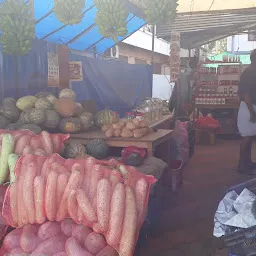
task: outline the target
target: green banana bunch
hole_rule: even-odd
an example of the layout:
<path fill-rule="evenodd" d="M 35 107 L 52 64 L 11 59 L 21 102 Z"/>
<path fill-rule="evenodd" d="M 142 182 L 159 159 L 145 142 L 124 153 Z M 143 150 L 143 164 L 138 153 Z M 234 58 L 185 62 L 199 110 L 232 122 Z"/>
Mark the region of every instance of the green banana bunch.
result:
<path fill-rule="evenodd" d="M 31 3 L 26 3 L 23 1 L 9 0 L 5 0 L 0 3 L 0 29 L 2 33 L 0 37 L 0 41 L 2 48 L 3 53 L 10 55 L 21 55 L 19 56 L 26 55 L 31 49 L 31 43 L 35 36 L 35 22 L 32 16 L 32 7 Z"/>
<path fill-rule="evenodd" d="M 143 0 L 144 6 L 144 17 L 148 24 L 153 24 L 151 25 L 158 24 L 162 24 L 169 23 L 173 22 L 176 16 L 178 4 L 178 0 Z"/>
<path fill-rule="evenodd" d="M 126 21 L 129 13 L 128 12 L 126 7 L 122 0 L 95 0 L 95 4 L 98 10 L 96 14 L 95 24 L 96 23 L 97 24 L 100 34 L 106 38 L 111 38 L 116 42 L 118 42 L 118 37 L 123 37 L 127 35 L 127 21 Z"/>
<path fill-rule="evenodd" d="M 65 25 L 72 25 L 81 23 L 82 20 L 84 16 L 83 11 L 85 7 L 85 0 L 54 0 L 54 4 L 53 11 L 59 21 Z"/>

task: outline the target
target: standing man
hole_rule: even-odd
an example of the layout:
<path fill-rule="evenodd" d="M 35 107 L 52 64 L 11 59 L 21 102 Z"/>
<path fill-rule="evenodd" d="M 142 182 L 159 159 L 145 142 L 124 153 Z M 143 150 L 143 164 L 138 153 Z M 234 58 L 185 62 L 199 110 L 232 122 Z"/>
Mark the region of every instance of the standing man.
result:
<path fill-rule="evenodd" d="M 239 110 L 238 114 L 238 118 L 237 122 L 240 135 L 243 137 L 240 146 L 240 157 L 239 161 L 238 170 L 240 173 L 249 174 L 256 174 L 255 170 L 256 168 L 256 164 L 252 162 L 251 156 L 253 136 L 256 136 L 256 49 L 251 52 L 250 58 L 252 63 L 244 71 L 241 76 L 240 80 L 238 93 L 241 101 Z"/>

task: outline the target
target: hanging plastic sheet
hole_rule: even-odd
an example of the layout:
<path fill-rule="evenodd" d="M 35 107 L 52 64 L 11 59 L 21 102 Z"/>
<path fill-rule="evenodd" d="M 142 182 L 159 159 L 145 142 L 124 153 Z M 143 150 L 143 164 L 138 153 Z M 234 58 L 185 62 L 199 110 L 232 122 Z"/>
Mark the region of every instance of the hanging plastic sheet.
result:
<path fill-rule="evenodd" d="M 48 87 L 48 66 L 47 51 L 56 52 L 56 45 L 40 40 L 35 40 L 33 43 L 33 47 L 29 54 L 21 57 L 17 57 L 18 65 L 18 76 L 15 80 L 15 57 L 13 56 L 5 55 L 0 52 L 0 102 L 7 97 L 19 97 L 30 94 L 34 95 L 40 91 L 48 91 L 53 93 L 57 92 L 57 88 L 52 87 Z"/>
<path fill-rule="evenodd" d="M 152 97 L 152 70 L 150 65 L 133 65 L 114 60 L 105 61 L 105 60 L 92 59 L 76 55 L 71 55 L 71 61 L 82 61 L 83 77 L 83 82 L 72 82 L 72 89 L 77 93 L 79 102 L 86 100 L 95 100 L 99 109 L 109 108 L 122 114 L 133 109 L 142 102 L 145 97 Z"/>

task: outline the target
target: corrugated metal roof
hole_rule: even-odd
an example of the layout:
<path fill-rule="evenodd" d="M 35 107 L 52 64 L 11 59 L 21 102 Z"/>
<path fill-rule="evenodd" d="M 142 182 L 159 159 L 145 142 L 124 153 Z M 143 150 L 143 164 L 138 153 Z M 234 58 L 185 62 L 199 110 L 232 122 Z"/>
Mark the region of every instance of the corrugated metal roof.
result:
<path fill-rule="evenodd" d="M 256 1 L 254 0 L 180 0 L 178 1 L 179 5 L 178 10 L 179 13 L 190 12 L 198 12 L 207 11 L 211 10 L 211 11 L 215 10 L 219 11 L 220 10 L 239 9 L 248 8 L 252 8 L 256 7 Z"/>
<path fill-rule="evenodd" d="M 254 0 L 202 0 L 178 0 L 178 12 L 181 13 L 203 12 L 208 11 L 216 11 L 231 10 L 235 10 L 249 8 L 255 8 L 256 6 L 256 1 Z M 140 0 L 129 0 L 130 2 L 139 7 L 141 7 L 143 2 Z"/>
<path fill-rule="evenodd" d="M 211 14 L 195 14 L 181 15 L 183 14 L 178 15 L 173 24 L 169 25 L 159 25 L 157 28 L 157 35 L 161 37 L 171 33 L 172 29 L 182 33 L 187 32 L 191 32 L 198 31 L 218 27 L 218 28 L 233 25 L 244 23 L 250 23 L 256 21 L 256 11 L 253 13 L 242 14 L 240 13 L 233 13 Z"/>
<path fill-rule="evenodd" d="M 187 49 L 191 49 L 207 43 L 211 41 L 217 40 L 224 37 L 245 31 L 249 29 L 253 29 L 256 25 L 256 8 L 241 11 L 233 12 L 223 12 L 219 13 L 215 12 L 209 12 L 193 14 L 178 14 L 173 24 L 167 25 L 158 25 L 156 30 L 157 36 L 170 40 L 171 31 L 175 30 L 181 33 L 181 44 L 183 48 Z"/>

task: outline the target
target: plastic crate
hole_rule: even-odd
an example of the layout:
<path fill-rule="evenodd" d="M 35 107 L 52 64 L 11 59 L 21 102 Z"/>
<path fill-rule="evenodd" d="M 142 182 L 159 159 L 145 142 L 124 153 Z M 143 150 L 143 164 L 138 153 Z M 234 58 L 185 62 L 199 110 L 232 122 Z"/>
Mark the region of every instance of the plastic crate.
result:
<path fill-rule="evenodd" d="M 241 230 L 225 236 L 223 237 L 224 245 L 229 248 L 231 252 L 230 256 L 234 255 L 235 256 L 256 256 L 256 226 L 247 229 L 243 229 Z M 243 183 L 231 188 L 226 192 L 234 191 L 239 194 L 246 188 L 255 193 L 256 193 L 256 179 L 253 179 L 247 182 Z"/>

